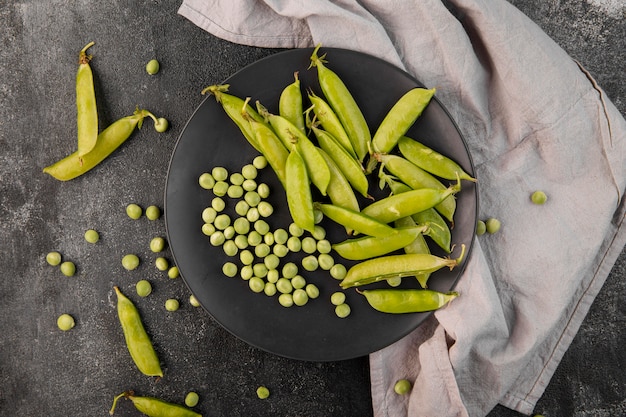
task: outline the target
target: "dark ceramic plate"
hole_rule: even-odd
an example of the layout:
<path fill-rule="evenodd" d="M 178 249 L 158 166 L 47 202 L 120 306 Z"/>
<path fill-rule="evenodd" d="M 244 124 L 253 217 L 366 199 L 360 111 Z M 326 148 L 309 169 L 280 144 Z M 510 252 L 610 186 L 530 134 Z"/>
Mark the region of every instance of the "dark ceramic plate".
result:
<path fill-rule="evenodd" d="M 229 260 L 220 247 L 213 247 L 201 230 L 203 209 L 211 204 L 212 194 L 198 186 L 198 176 L 216 166 L 224 166 L 232 172 L 240 169 L 258 155 L 245 139 L 214 98 L 210 95 L 201 103 L 188 122 L 177 143 L 171 159 L 166 183 L 165 216 L 168 237 L 173 256 L 188 287 L 214 319 L 234 335 L 252 345 L 277 355 L 295 359 L 313 361 L 333 361 L 359 357 L 386 347 L 411 332 L 427 318 L 428 313 L 393 315 L 377 312 L 370 307 L 362 296 L 353 290 L 346 291 L 347 301 L 353 312 L 345 319 L 338 318 L 329 299 L 333 292 L 340 290 L 339 284 L 324 271 L 304 274 L 306 279 L 319 287 L 321 296 L 302 307 L 285 308 L 278 304 L 277 298 L 255 293 L 250 290 L 247 282 L 239 278 L 228 278 L 221 273 L 222 264 Z M 324 48 L 321 53 L 327 53 L 328 67 L 341 76 L 359 104 L 373 131 L 397 99 L 411 88 L 423 85 L 407 73 L 375 57 L 348 50 Z M 276 114 L 279 95 L 283 88 L 292 82 L 294 72 L 298 70 L 303 90 L 309 87 L 321 96 L 315 69 L 308 69 L 312 49 L 297 49 L 276 54 L 249 65 L 226 80 L 232 94 L 258 100 Z M 463 138 L 454 122 L 436 97 L 411 129 L 408 134 L 457 161 L 468 172 L 473 173 L 473 166 Z M 457 195 L 458 201 L 452 237 L 452 244 L 466 243 L 469 255 L 475 230 L 477 211 L 477 191 L 474 184 L 463 181 L 463 190 Z M 273 229 L 280 227 L 287 228 L 290 220 L 283 189 L 271 169 L 261 171 L 260 180 L 269 184 L 273 191 L 268 201 L 276 208 L 269 222 Z M 454 287 L 463 270 L 462 266 L 451 271 L 442 270 L 432 275 L 428 285 L 433 289 L 447 291 Z M 345 239 L 345 229 L 325 221 L 328 237 L 333 243 Z M 402 286 L 417 287 L 415 279 L 405 278 Z M 372 179 L 371 192 L 377 191 L 377 183 Z M 286 258 L 297 262 L 299 258 L 291 255 Z M 433 253 L 444 255 L 434 248 Z"/>

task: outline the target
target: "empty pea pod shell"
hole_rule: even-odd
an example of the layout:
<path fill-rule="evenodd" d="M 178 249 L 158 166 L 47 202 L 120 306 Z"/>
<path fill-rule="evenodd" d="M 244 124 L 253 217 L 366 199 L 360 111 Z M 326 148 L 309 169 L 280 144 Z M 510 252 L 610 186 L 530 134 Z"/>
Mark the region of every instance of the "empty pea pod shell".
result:
<path fill-rule="evenodd" d="M 457 176 L 461 179 L 476 182 L 476 179 L 469 175 L 461 166 L 451 159 L 437 152 L 423 144 L 411 138 L 404 136 L 398 141 L 398 145 L 400 152 L 405 158 L 426 171 L 439 177 L 450 180 L 455 180 Z"/>
<path fill-rule="evenodd" d="M 164 401 L 163 400 L 151 397 L 147 397 L 135 396 L 132 391 L 127 391 L 120 394 L 114 398 L 113 405 L 109 412 L 110 415 L 113 415 L 118 400 L 122 397 L 130 399 L 137 410 L 150 417 L 202 417 L 200 414 L 184 406 Z"/>
<path fill-rule="evenodd" d="M 459 293 L 453 291 L 445 293 L 426 289 L 376 289 L 372 290 L 364 290 L 359 292 L 366 297 L 369 304 L 376 310 L 384 313 L 401 314 L 434 311 L 448 304 L 450 301 L 459 296 Z"/>

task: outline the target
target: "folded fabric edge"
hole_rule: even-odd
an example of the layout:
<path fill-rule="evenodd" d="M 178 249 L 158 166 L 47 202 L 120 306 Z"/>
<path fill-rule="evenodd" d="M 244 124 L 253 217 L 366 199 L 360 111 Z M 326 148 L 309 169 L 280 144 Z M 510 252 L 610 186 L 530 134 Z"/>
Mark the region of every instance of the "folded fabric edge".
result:
<path fill-rule="evenodd" d="M 313 46 L 313 41 L 310 35 L 303 36 L 303 35 L 291 33 L 287 36 L 253 36 L 229 31 L 208 18 L 203 14 L 183 2 L 178 10 L 178 14 L 184 17 L 197 26 L 217 37 L 231 42 L 248 46 L 271 48 L 303 48 Z"/>

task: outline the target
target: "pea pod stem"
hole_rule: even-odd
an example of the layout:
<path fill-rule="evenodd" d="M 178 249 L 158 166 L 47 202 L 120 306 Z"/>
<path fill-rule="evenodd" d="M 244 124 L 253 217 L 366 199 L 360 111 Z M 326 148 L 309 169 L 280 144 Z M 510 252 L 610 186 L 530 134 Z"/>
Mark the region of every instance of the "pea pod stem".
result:
<path fill-rule="evenodd" d="M 98 136 L 98 116 L 92 70 L 89 63 L 93 56 L 87 54 L 87 50 L 96 43 L 91 41 L 79 52 L 79 66 L 76 76 L 76 97 L 77 119 L 78 152 L 80 156 L 84 155 L 92 150 L 96 144 Z"/>
<path fill-rule="evenodd" d="M 157 398 L 136 396 L 133 391 L 126 391 L 116 396 L 115 395 L 109 414 L 113 416 L 118 400 L 121 398 L 126 398 L 132 401 L 136 409 L 149 417 L 202 417 L 201 414 L 181 405 L 167 402 Z"/>

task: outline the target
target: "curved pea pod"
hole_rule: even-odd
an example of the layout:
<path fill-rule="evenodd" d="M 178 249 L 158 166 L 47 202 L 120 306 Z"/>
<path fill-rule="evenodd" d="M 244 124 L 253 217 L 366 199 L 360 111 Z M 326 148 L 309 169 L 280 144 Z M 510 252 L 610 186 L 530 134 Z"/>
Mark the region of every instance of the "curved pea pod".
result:
<path fill-rule="evenodd" d="M 114 398 L 113 405 L 109 412 L 110 415 L 113 415 L 118 400 L 123 397 L 131 400 L 136 409 L 147 416 L 152 417 L 202 417 L 200 414 L 184 406 L 167 402 L 157 398 L 136 396 L 133 391 L 127 391 L 120 394 Z"/>
<path fill-rule="evenodd" d="M 79 52 L 79 66 L 76 76 L 76 96 L 77 118 L 78 154 L 82 156 L 91 151 L 96 144 L 98 136 L 98 118 L 95 91 L 93 80 L 93 73 L 89 63 L 93 57 L 85 52 L 96 43 L 90 42 Z"/>
<path fill-rule="evenodd" d="M 298 72 L 294 72 L 294 82 L 284 88 L 279 98 L 279 115 L 290 121 L 295 126 L 303 132 L 305 131 L 304 113 L 303 106 L 302 94 L 300 85 L 300 81 L 298 77 Z"/>
<path fill-rule="evenodd" d="M 430 102 L 435 92 L 435 89 L 413 88 L 403 95 L 391 108 L 377 129 L 372 139 L 372 150 L 376 153 L 388 153 L 395 147 L 399 140 L 415 122 Z"/>
<path fill-rule="evenodd" d="M 227 83 L 223 85 L 212 85 L 207 87 L 202 90 L 201 94 L 211 94 L 215 96 L 217 102 L 221 104 L 225 112 L 229 117 L 239 128 L 246 139 L 257 151 L 261 152 L 248 120 L 243 114 L 247 114 L 259 123 L 265 123 L 264 119 L 259 115 L 253 107 L 247 104 L 247 100 L 242 99 L 236 96 L 226 93 L 230 87 Z"/>
<path fill-rule="evenodd" d="M 460 295 L 453 291 L 445 293 L 426 289 L 374 289 L 359 291 L 367 300 L 370 305 L 376 310 L 384 313 L 397 314 L 424 312 L 434 311 L 443 307 Z"/>
<path fill-rule="evenodd" d="M 408 186 L 413 189 L 425 188 L 442 189 L 447 188 L 438 179 L 404 158 L 396 155 L 387 154 L 385 155 L 377 155 L 378 159 L 383 165 L 386 170 Z M 453 197 L 449 197 L 435 206 L 436 210 L 444 216 L 448 220 L 452 223 L 456 207 L 456 201 Z"/>
<path fill-rule="evenodd" d="M 57 179 L 63 181 L 67 181 L 75 178 L 87 172 L 92 169 L 101 162 L 127 140 L 136 128 L 141 128 L 143 119 L 150 116 L 149 111 L 137 109 L 133 115 L 124 117 L 116 121 L 110 125 L 98 135 L 98 139 L 93 149 L 89 152 L 81 156 L 77 151 L 49 166 L 44 168 L 43 172 L 48 174 Z"/>
<path fill-rule="evenodd" d="M 327 190 L 327 194 L 333 205 L 339 206 L 357 212 L 361 210 L 357 198 L 351 185 L 345 177 L 343 173 L 329 155 L 322 149 L 320 149 L 320 153 L 325 160 L 329 168 L 331 174 L 331 178 Z"/>
<path fill-rule="evenodd" d="M 439 177 L 450 180 L 454 180 L 458 176 L 460 179 L 475 182 L 478 181 L 470 175 L 457 163 L 451 159 L 437 152 L 423 144 L 409 137 L 403 136 L 398 142 L 398 146 L 401 154 L 408 160 L 419 167 L 428 172 Z"/>
<path fill-rule="evenodd" d="M 369 236 L 384 237 L 398 233 L 398 231 L 386 224 L 382 223 L 375 219 L 360 212 L 330 204 L 315 203 L 314 207 L 320 210 L 327 217 L 346 228 Z"/>
<path fill-rule="evenodd" d="M 313 233 L 315 224 L 313 205 L 306 165 L 297 148 L 294 145 L 286 160 L 285 171 L 285 189 L 287 197 L 288 207 L 292 218 L 295 224 L 308 231 Z"/>
<path fill-rule="evenodd" d="M 428 230 L 425 234 L 431 238 L 437 245 L 447 253 L 451 253 L 451 232 L 446 222 L 433 207 L 427 210 L 417 213 L 412 216 L 416 223 L 429 226 Z"/>
<path fill-rule="evenodd" d="M 362 213 L 371 217 L 383 223 L 390 223 L 403 217 L 410 216 L 433 207 L 439 204 L 450 196 L 452 196 L 461 189 L 457 184 L 444 189 L 422 188 L 388 196 L 369 205 L 362 210 Z"/>
<path fill-rule="evenodd" d="M 319 145 L 333 160 L 342 172 L 345 177 L 355 190 L 365 197 L 369 196 L 368 191 L 369 185 L 368 180 L 360 163 L 349 154 L 336 140 L 331 134 L 314 126 L 311 127 L 318 141 Z"/>
<path fill-rule="evenodd" d="M 331 246 L 342 257 L 349 260 L 363 260 L 385 255 L 408 246 L 419 236 L 426 230 L 426 227 L 419 227 L 414 227 L 398 229 L 397 233 L 388 236 L 380 237 L 367 236 L 359 238 L 349 239 Z"/>
<path fill-rule="evenodd" d="M 318 53 L 321 45 L 318 45 L 314 50 L 310 58 L 311 62 L 311 66 L 317 68 L 319 84 L 325 97 L 339 119 L 349 138 L 353 148 L 361 162 L 369 152 L 371 137 L 370 131 L 364 116 L 354 98 L 341 78 L 333 71 L 326 67 L 324 58 L 325 54 L 319 58 Z"/>
<path fill-rule="evenodd" d="M 114 289 L 117 296 L 117 312 L 129 352 L 138 369 L 145 375 L 162 377 L 163 373 L 160 367 L 160 363 L 151 341 L 144 327 L 138 311 L 134 304 L 115 285 Z"/>
<path fill-rule="evenodd" d="M 411 243 L 404 247 L 404 252 L 408 254 L 416 253 L 427 254 L 431 254 L 430 249 L 422 233 L 420 233 Z M 405 227 L 405 228 L 418 226 L 412 217 L 405 217 L 397 220 L 394 224 L 396 228 Z M 428 271 L 415 276 L 421 287 L 426 289 L 427 285 L 427 282 L 431 274 Z M 428 227 L 426 227 L 426 232 L 428 231 Z"/>
<path fill-rule="evenodd" d="M 250 126 L 259 150 L 266 158 L 268 162 L 285 188 L 286 188 L 286 162 L 289 155 L 289 152 L 271 128 L 264 123 L 259 122 L 253 119 L 249 119 L 249 124 Z"/>
<path fill-rule="evenodd" d="M 331 134 L 337 141 L 353 158 L 358 160 L 358 157 L 346 132 L 341 122 L 329 104 L 322 98 L 316 95 L 312 92 L 308 92 L 308 96 L 313 106 L 312 108 L 316 119 L 324 130 Z"/>
<path fill-rule="evenodd" d="M 444 258 L 429 254 L 411 254 L 389 255 L 363 261 L 351 267 L 339 285 L 343 288 L 347 288 L 366 285 L 391 278 L 413 276 L 425 273 L 432 273 L 446 267 L 452 269 L 461 263 L 465 252 L 465 247 L 463 244 L 461 256 L 456 259 Z"/>

